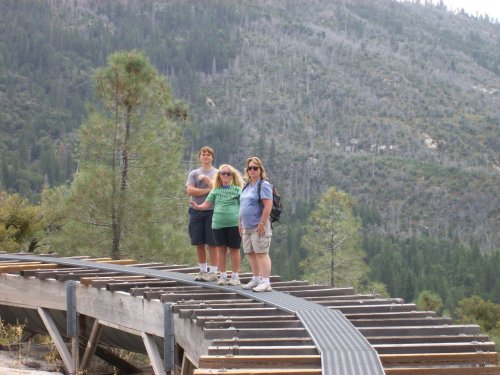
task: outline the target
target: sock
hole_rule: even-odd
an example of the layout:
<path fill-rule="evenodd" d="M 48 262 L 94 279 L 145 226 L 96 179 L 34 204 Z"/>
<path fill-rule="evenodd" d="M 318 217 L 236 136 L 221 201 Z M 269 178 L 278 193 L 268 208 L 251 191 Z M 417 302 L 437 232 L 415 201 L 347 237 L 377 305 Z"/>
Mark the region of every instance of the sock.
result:
<path fill-rule="evenodd" d="M 212 273 L 217 273 L 218 271 L 218 266 L 210 266 L 209 268 L 209 272 Z"/>
<path fill-rule="evenodd" d="M 270 284 L 270 279 L 268 278 L 262 278 L 261 281 L 263 283 Z"/>
<path fill-rule="evenodd" d="M 252 276 L 252 280 L 259 282 L 260 282 L 261 278 L 260 276 Z"/>
<path fill-rule="evenodd" d="M 238 272 L 232 272 L 232 274 L 231 278 L 235 280 L 239 278 L 239 276 Z"/>
<path fill-rule="evenodd" d="M 199 267 L 201 272 L 207 272 L 207 263 L 199 263 Z"/>
<path fill-rule="evenodd" d="M 225 279 L 227 279 L 227 273 L 225 272 L 221 272 L 220 274 L 220 278 Z"/>

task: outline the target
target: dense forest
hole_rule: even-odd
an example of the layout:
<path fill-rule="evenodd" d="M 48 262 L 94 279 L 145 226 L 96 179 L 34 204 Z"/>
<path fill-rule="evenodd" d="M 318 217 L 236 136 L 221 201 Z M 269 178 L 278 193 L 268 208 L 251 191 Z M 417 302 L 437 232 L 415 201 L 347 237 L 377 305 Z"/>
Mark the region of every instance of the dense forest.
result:
<path fill-rule="evenodd" d="M 182 128 L 182 167 L 185 174 L 196 162 L 195 151 L 205 143 L 217 149 L 217 164 L 228 162 L 241 169 L 246 157 L 256 154 L 264 160 L 269 176 L 283 196 L 284 215 L 274 229 L 272 257 L 275 272 L 291 279 L 304 276 L 302 265 L 310 250 L 301 245 L 309 216 L 326 190 L 333 186 L 353 197 L 353 212 L 361 224 L 362 248 L 370 270 L 361 283 L 382 282 L 390 294 L 414 301 L 424 289 L 441 296 L 445 309 L 452 309 L 461 299 L 476 295 L 500 304 L 500 127 L 500 24 L 486 17 L 476 18 L 430 2 L 377 0 L 327 1 L 196 1 L 0 0 L 0 189 L 10 194 L 18 194 L 34 204 L 40 204 L 42 189 L 71 185 L 81 163 L 79 130 L 89 115 L 89 107 L 97 104 L 91 77 L 96 69 L 106 65 L 109 54 L 125 50 L 142 51 L 157 70 L 167 77 L 174 97 L 189 105 L 189 120 Z M 179 193 L 185 181 L 178 181 Z"/>

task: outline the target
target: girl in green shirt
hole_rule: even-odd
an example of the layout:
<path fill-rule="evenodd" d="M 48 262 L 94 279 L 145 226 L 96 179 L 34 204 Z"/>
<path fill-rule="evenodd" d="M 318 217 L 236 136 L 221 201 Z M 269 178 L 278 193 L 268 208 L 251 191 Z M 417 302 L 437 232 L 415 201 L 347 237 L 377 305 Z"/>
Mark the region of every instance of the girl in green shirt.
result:
<path fill-rule="evenodd" d="M 201 210 L 209 209 L 213 208 L 212 227 L 214 234 L 218 255 L 218 267 L 220 272 L 220 276 L 217 282 L 218 286 L 227 284 L 236 286 L 240 284 L 239 275 L 239 270 L 241 261 L 240 252 L 241 238 L 238 225 L 239 207 L 239 200 L 243 184 L 243 180 L 239 172 L 233 167 L 227 164 L 224 164 L 219 167 L 214 180 L 214 186 L 202 204 L 197 204 L 194 202 L 190 202 L 191 207 Z M 228 247 L 231 254 L 231 277 L 229 280 L 226 272 L 227 254 Z"/>

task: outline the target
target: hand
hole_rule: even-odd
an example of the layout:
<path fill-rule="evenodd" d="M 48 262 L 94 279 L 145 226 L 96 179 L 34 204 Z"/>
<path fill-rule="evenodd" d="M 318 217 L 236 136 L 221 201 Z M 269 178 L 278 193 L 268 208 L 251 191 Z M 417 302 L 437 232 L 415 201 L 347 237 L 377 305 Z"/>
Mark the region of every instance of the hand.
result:
<path fill-rule="evenodd" d="M 198 208 L 198 204 L 197 204 L 194 202 L 193 201 L 189 201 L 189 204 L 191 208 L 195 208 L 196 209 Z"/>

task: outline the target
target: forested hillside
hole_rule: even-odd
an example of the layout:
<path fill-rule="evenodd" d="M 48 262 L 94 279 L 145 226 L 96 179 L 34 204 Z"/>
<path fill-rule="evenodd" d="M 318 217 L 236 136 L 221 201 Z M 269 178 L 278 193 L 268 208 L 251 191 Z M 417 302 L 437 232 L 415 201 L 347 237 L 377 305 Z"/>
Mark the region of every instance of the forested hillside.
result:
<path fill-rule="evenodd" d="M 71 181 L 79 163 L 75 132 L 87 116 L 86 102 L 94 102 L 90 76 L 95 68 L 105 65 L 107 55 L 118 50 L 143 50 L 157 70 L 168 77 L 175 97 L 189 103 L 191 126 L 184 129 L 186 173 L 194 150 L 207 143 L 217 149 L 217 163 L 228 162 L 241 168 L 246 157 L 255 154 L 263 158 L 271 178 L 283 195 L 285 210 L 282 221 L 275 226 L 273 258 L 276 272 L 294 278 L 302 276 L 299 264 L 308 251 L 299 245 L 307 217 L 323 192 L 333 186 L 355 197 L 357 214 L 363 224 L 364 248 L 374 279 L 385 282 L 390 292 L 412 300 L 423 288 L 441 292 L 444 285 L 450 285 L 446 303 L 453 304 L 460 298 L 475 293 L 500 302 L 499 275 L 500 217 L 500 24 L 450 12 L 443 6 L 381 0 L 233 1 L 229 0 L 197 1 L 0 0 L 0 189 L 18 193 L 37 203 L 43 186 L 57 186 Z M 474 270 L 475 286 L 458 277 L 469 264 Z M 429 257 L 417 262 L 409 258 L 416 243 Z M 486 263 L 493 267 L 488 277 L 479 270 Z M 448 261 L 460 253 L 462 261 L 453 264 Z M 389 264 L 396 271 L 390 275 L 383 272 Z"/>

